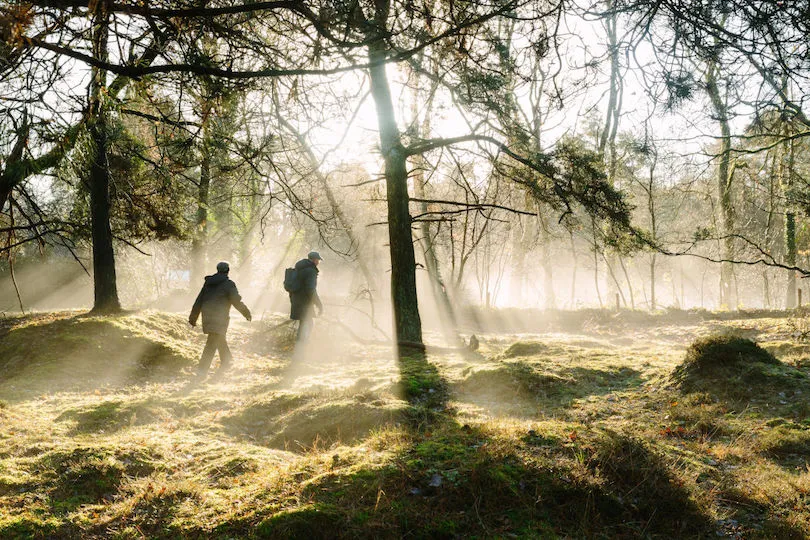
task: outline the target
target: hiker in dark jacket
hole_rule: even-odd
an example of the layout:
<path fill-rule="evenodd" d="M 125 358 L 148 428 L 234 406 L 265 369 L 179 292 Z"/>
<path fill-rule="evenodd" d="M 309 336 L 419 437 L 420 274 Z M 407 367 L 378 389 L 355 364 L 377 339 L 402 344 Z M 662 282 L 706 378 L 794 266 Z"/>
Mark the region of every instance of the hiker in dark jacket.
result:
<path fill-rule="evenodd" d="M 317 267 L 322 258 L 318 252 L 313 251 L 308 254 L 308 258 L 299 261 L 295 264 L 297 288 L 294 292 L 290 292 L 291 308 L 290 318 L 299 321 L 299 326 L 296 341 L 301 342 L 307 342 L 314 323 L 313 305 L 317 306 L 320 316 L 323 311 L 323 306 L 317 292 L 317 279 L 319 271 Z"/>
<path fill-rule="evenodd" d="M 205 277 L 205 282 L 193 306 L 189 319 L 189 323 L 192 327 L 196 326 L 198 316 L 202 313 L 202 330 L 207 336 L 207 340 L 199 362 L 197 377 L 202 379 L 206 376 L 215 352 L 219 350 L 220 366 L 217 375 L 221 375 L 225 373 L 231 364 L 232 356 L 226 340 L 226 335 L 230 320 L 230 312 L 231 306 L 235 307 L 248 321 L 252 321 L 251 313 L 242 301 L 234 282 L 228 278 L 229 266 L 228 262 L 219 262 L 217 266 L 217 274 Z"/>

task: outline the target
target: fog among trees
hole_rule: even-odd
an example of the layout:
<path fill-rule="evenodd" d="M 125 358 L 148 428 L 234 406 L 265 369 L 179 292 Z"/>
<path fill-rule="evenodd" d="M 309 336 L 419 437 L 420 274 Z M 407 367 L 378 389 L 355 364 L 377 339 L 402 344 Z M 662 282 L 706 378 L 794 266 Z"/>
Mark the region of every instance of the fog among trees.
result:
<path fill-rule="evenodd" d="M 807 99 L 810 70 L 808 2 L 607 0 L 598 2 L 530 1 L 457 2 L 384 0 L 344 2 L 61 2 L 45 0 L 0 4 L 0 283 L 0 311 L 85 307 L 101 313 L 150 307 L 182 311 L 218 260 L 228 260 L 245 300 L 258 313 L 289 308 L 281 283 L 285 268 L 315 248 L 325 257 L 320 288 L 327 307 L 358 335 L 392 338 L 403 347 L 421 347 L 428 327 L 455 341 L 460 319 L 507 309 L 779 309 L 796 307 L 810 266 Z"/>

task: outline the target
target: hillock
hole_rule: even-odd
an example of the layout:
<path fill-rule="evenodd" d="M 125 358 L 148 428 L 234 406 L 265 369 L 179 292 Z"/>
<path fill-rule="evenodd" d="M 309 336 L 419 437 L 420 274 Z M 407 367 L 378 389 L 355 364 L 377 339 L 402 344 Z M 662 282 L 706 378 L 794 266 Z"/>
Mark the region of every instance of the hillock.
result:
<path fill-rule="evenodd" d="M 711 335 L 695 341 L 688 347 L 683 362 L 674 369 L 670 379 L 674 386 L 685 392 L 704 392 L 722 399 L 738 401 L 764 397 L 768 398 L 807 382 L 807 375 L 791 366 L 785 365 L 764 349 L 750 339 L 732 335 Z"/>

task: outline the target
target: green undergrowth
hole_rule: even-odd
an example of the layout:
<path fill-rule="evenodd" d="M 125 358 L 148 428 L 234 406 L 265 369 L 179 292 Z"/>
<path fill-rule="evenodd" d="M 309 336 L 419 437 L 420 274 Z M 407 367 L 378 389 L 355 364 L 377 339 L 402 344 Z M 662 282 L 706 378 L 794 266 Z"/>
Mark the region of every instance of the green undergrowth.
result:
<path fill-rule="evenodd" d="M 808 374 L 800 344 L 791 345 L 782 319 L 723 319 L 724 333 L 716 336 L 717 324 L 627 332 L 624 322 L 597 335 L 481 336 L 483 354 L 456 354 L 449 350 L 404 356 L 393 362 L 383 349 L 353 344 L 343 357 L 330 348 L 302 361 L 293 360 L 285 340 L 291 330 L 280 317 L 268 316 L 263 324 L 236 324 L 230 337 L 236 363 L 227 378 L 194 383 L 190 377 L 203 340 L 179 315 L 145 312 L 106 318 L 63 313 L 3 319 L 0 328 L 0 522 L 0 538 L 595 538 L 810 538 L 810 430 Z M 763 348 L 739 336 L 758 335 Z"/>

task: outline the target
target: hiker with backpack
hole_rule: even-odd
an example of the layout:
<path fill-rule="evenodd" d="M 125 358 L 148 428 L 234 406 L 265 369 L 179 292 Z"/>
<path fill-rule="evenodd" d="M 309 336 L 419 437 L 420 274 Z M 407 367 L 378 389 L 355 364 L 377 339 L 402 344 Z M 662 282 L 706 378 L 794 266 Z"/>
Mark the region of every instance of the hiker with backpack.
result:
<path fill-rule="evenodd" d="M 308 257 L 297 262 L 294 268 L 289 268 L 285 271 L 284 288 L 289 292 L 291 304 L 290 319 L 300 321 L 296 338 L 297 343 L 307 343 L 314 324 L 313 305 L 317 307 L 319 317 L 323 312 L 323 306 L 317 292 L 318 265 L 322 259 L 318 252 L 313 251 L 308 254 Z"/>
<path fill-rule="evenodd" d="M 192 308 L 188 321 L 192 327 L 196 326 L 198 316 L 202 313 L 202 330 L 208 337 L 200 359 L 196 379 L 201 380 L 206 376 L 215 352 L 219 351 L 220 365 L 215 377 L 221 377 L 228 369 L 232 361 L 232 356 L 226 340 L 226 335 L 229 324 L 231 306 L 235 307 L 248 321 L 252 320 L 251 312 L 243 302 L 235 284 L 228 276 L 229 270 L 229 264 L 223 261 L 218 263 L 216 267 L 218 273 L 205 277 L 205 282 Z"/>

